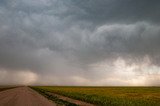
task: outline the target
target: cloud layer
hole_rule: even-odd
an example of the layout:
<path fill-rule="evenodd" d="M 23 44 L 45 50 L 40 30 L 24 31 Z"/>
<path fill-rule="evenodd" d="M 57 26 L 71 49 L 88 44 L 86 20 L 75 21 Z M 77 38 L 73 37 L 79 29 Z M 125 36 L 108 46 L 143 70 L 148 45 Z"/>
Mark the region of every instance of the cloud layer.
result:
<path fill-rule="evenodd" d="M 158 12 L 160 8 L 160 3 L 156 0 L 110 0 L 99 0 L 101 1 L 93 0 L 60 0 L 2 0 L 0 2 L 0 71 L 1 75 L 0 84 L 41 84 L 48 85 L 46 84 L 55 85 L 160 85 L 160 48 L 159 50 L 160 42 L 160 27 L 159 23 L 160 13 Z"/>

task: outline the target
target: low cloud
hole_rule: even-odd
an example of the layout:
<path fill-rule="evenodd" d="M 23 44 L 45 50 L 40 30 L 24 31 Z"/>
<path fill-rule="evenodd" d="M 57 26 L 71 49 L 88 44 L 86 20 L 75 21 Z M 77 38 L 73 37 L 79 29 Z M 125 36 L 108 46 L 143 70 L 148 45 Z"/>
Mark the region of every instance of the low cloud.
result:
<path fill-rule="evenodd" d="M 2 76 L 9 77 L 9 80 L 2 77 L 0 84 L 20 84 L 67 85 L 159 85 L 160 78 L 159 68 L 160 52 L 159 48 L 160 42 L 160 36 L 159 15 L 158 11 L 160 7 L 158 1 L 140 0 L 142 1 L 132 0 L 117 1 L 119 0 L 107 1 L 104 0 L 100 1 L 91 0 L 87 1 L 69 0 L 70 1 L 46 0 L 35 1 L 29 0 L 28 1 L 22 0 L 2 0 L 0 4 L 0 72 Z"/>

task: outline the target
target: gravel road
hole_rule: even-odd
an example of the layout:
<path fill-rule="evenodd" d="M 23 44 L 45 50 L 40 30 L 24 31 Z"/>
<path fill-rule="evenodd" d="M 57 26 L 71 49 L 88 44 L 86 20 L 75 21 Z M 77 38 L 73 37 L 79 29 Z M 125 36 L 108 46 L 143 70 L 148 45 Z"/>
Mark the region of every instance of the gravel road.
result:
<path fill-rule="evenodd" d="M 39 94 L 35 91 L 28 87 L 17 87 L 19 88 L 15 88 L 7 90 L 0 92 L 0 106 L 56 106 L 56 104 L 51 101 L 50 101 L 41 95 Z"/>

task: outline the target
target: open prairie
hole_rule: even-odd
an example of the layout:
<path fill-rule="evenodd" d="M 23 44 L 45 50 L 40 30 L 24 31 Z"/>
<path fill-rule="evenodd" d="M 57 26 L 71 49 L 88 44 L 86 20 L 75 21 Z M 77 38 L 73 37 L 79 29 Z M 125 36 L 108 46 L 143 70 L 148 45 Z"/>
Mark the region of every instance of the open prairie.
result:
<path fill-rule="evenodd" d="M 33 87 L 34 89 L 38 91 L 49 92 L 65 96 L 75 99 L 87 102 L 93 104 L 103 106 L 160 106 L 160 87 L 62 87 L 44 86 L 41 86 L 37 87 Z"/>

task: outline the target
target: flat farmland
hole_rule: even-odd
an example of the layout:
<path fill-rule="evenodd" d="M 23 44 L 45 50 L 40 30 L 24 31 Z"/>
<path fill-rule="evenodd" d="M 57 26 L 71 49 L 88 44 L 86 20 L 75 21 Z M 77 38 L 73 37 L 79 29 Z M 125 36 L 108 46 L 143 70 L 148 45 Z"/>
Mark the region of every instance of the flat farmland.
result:
<path fill-rule="evenodd" d="M 64 96 L 78 100 L 79 100 L 96 105 L 103 106 L 160 106 L 160 87 L 83 87 L 59 86 L 39 86 L 35 87 L 32 87 L 33 89 L 38 90 L 43 90 L 43 92 L 49 92 Z"/>

